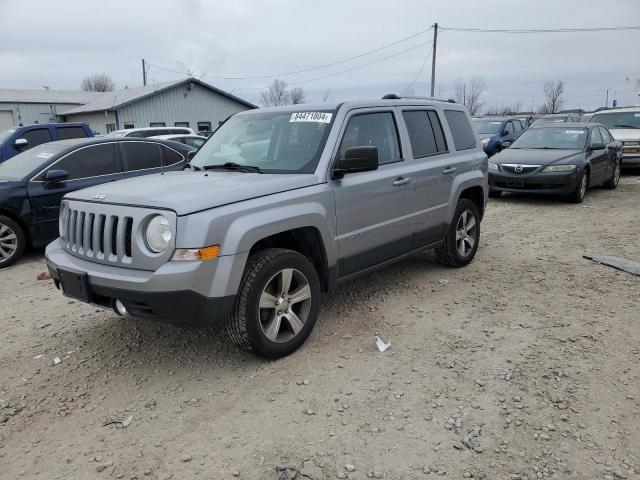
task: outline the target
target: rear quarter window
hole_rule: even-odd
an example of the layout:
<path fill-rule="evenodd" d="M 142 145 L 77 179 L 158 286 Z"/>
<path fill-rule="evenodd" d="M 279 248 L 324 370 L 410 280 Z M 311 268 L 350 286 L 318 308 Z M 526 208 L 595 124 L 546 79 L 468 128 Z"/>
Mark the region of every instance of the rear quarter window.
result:
<path fill-rule="evenodd" d="M 124 154 L 125 171 L 134 171 L 155 168 L 160 168 L 162 164 L 162 153 L 163 145 L 155 143 L 140 141 L 122 142 L 121 146 Z"/>
<path fill-rule="evenodd" d="M 87 134 L 83 127 L 76 126 L 74 127 L 56 127 L 56 131 L 60 140 L 65 140 L 63 139 L 83 138 L 87 137 Z"/>
<path fill-rule="evenodd" d="M 454 142 L 455 147 L 457 151 L 476 148 L 476 141 L 475 134 L 465 112 L 456 110 L 445 110 L 444 114 L 450 128 Z"/>

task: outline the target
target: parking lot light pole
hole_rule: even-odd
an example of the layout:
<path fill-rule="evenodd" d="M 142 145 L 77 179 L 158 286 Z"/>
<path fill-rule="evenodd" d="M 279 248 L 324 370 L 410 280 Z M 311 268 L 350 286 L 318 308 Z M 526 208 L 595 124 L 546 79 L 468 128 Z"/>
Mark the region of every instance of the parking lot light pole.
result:
<path fill-rule="evenodd" d="M 438 27 L 438 23 L 434 23 L 434 35 L 433 46 L 432 61 L 431 84 L 430 96 L 434 98 L 435 86 L 435 75 L 436 55 L 437 39 Z"/>

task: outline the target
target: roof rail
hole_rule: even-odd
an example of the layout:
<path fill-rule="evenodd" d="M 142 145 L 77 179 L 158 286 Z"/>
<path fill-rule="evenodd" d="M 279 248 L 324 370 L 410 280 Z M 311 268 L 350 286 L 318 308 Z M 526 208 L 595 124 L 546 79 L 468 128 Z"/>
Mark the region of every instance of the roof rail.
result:
<path fill-rule="evenodd" d="M 391 93 L 383 96 L 382 99 L 411 99 L 432 100 L 445 102 L 452 103 L 457 103 L 455 100 L 451 99 L 441 99 L 433 97 L 413 96 L 398 96 L 397 94 Z"/>

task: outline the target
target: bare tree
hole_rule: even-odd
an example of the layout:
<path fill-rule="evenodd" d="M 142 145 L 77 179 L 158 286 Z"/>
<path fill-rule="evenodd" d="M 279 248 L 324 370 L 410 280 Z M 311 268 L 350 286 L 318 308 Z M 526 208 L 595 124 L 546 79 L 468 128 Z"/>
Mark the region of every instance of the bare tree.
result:
<path fill-rule="evenodd" d="M 480 77 L 474 76 L 468 82 L 460 79 L 456 81 L 454 93 L 454 98 L 456 102 L 464 105 L 468 108 L 471 115 L 475 115 L 479 113 L 483 105 L 480 99 L 481 96 L 486 87 L 484 80 Z"/>
<path fill-rule="evenodd" d="M 113 81 L 109 75 L 105 73 L 94 73 L 84 78 L 81 83 L 81 90 L 86 91 L 105 92 L 113 90 L 115 85 Z"/>
<path fill-rule="evenodd" d="M 323 103 L 327 103 L 328 100 L 331 95 L 331 91 L 332 90 L 328 89 L 323 93 L 322 97 L 322 101 Z"/>
<path fill-rule="evenodd" d="M 511 115 L 518 114 L 521 110 L 521 102 L 516 102 L 515 104 L 502 106 L 501 108 L 496 105 L 491 105 L 484 111 L 485 115 Z"/>
<path fill-rule="evenodd" d="M 558 80 L 556 81 L 550 80 L 545 83 L 543 88 L 546 99 L 545 103 L 541 109 L 541 113 L 557 113 L 560 109 L 564 101 L 562 96 L 564 91 L 564 85 L 562 81 Z"/>
<path fill-rule="evenodd" d="M 261 103 L 265 106 L 275 106 L 304 103 L 305 99 L 305 94 L 302 87 L 296 87 L 290 90 L 285 80 L 275 79 L 269 86 L 266 91 L 261 92 Z"/>
<path fill-rule="evenodd" d="M 305 102 L 305 94 L 303 88 L 304 87 L 296 87 L 292 89 L 291 90 L 289 94 L 291 104 L 301 104 Z"/>
<path fill-rule="evenodd" d="M 413 86 L 408 86 L 401 90 L 400 95 L 402 97 L 410 97 L 414 96 L 414 90 Z"/>

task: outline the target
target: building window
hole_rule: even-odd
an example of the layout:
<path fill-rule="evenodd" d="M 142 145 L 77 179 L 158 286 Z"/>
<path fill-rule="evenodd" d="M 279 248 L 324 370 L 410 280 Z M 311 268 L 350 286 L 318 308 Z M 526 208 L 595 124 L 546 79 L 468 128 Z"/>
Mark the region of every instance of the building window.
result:
<path fill-rule="evenodd" d="M 112 132 L 116 130 L 116 126 L 115 123 L 108 123 L 110 124 L 106 124 L 106 132 L 108 133 Z"/>
<path fill-rule="evenodd" d="M 198 131 L 211 131 L 211 122 L 198 122 Z"/>
<path fill-rule="evenodd" d="M 133 122 L 127 122 L 123 123 L 123 128 L 126 129 L 131 129 L 135 128 L 135 126 Z"/>
<path fill-rule="evenodd" d="M 165 122 L 151 122 L 150 125 L 150 127 L 166 127 Z"/>
<path fill-rule="evenodd" d="M 175 122 L 174 125 L 176 127 L 182 127 L 189 128 L 189 122 Z"/>

